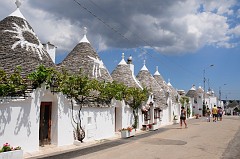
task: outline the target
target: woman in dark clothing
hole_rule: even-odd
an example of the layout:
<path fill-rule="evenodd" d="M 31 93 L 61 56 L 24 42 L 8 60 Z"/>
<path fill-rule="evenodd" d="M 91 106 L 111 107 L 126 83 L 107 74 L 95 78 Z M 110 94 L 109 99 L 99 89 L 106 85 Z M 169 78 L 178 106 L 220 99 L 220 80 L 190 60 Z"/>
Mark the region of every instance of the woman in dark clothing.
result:
<path fill-rule="evenodd" d="M 185 128 L 187 128 L 186 119 L 186 111 L 182 105 L 181 109 L 180 120 L 180 125 L 182 129 L 182 122 L 185 124 Z"/>

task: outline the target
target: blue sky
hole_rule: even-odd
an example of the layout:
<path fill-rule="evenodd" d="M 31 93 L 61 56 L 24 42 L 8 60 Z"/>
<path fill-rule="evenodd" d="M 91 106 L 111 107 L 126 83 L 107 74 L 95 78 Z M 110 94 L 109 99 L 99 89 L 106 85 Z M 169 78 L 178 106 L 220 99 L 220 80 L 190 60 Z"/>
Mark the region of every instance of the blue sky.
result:
<path fill-rule="evenodd" d="M 150 56 L 146 54 L 146 65 L 150 72 L 154 74 L 156 66 L 158 66 L 159 71 L 166 81 L 170 80 L 171 83 L 175 88 L 180 89 L 189 90 L 193 84 L 197 87 L 202 86 L 203 88 L 203 71 L 205 68 L 205 75 L 206 81 L 205 85 L 206 91 L 209 87 L 214 90 L 217 96 L 219 95 L 219 89 L 221 86 L 221 93 L 222 91 L 221 99 L 240 99 L 240 75 L 238 69 L 240 69 L 240 46 L 232 49 L 227 49 L 211 47 L 206 46 L 192 54 L 176 55 L 169 56 L 165 55 L 163 56 L 159 54 L 152 51 L 149 51 Z M 131 55 L 133 56 L 133 62 L 135 66 L 135 76 L 138 73 L 143 65 L 143 59 L 138 57 L 137 53 L 132 50 L 113 50 L 106 52 L 100 52 L 99 54 L 106 66 L 110 72 L 117 66 L 121 59 L 121 53 L 124 52 L 126 57 L 125 59 Z M 213 63 L 214 66 L 210 67 Z"/>
<path fill-rule="evenodd" d="M 196 87 L 203 86 L 203 71 L 205 68 L 206 85 L 206 89 L 210 88 L 214 90 L 217 96 L 221 86 L 222 95 L 222 99 L 240 99 L 240 74 L 238 70 L 240 69 L 240 26 L 239 22 L 240 18 L 240 2 L 236 0 L 177 0 L 171 1 L 167 0 L 155 1 L 133 0 L 129 1 L 125 0 L 103 0 L 99 1 L 95 0 L 43 0 L 39 1 L 21 0 L 22 4 L 20 7 L 21 12 L 28 21 L 43 44 L 49 41 L 57 46 L 57 58 L 56 63 L 61 62 L 66 55 L 74 48 L 83 36 L 83 27 L 87 27 L 88 31 L 87 36 L 93 47 L 99 54 L 104 63 L 111 73 L 120 61 L 122 52 L 125 52 L 125 59 L 131 55 L 133 56 L 133 62 L 135 66 L 135 76 L 143 65 L 143 60 L 146 60 L 146 66 L 153 75 L 157 66 L 159 67 L 159 71 L 166 81 L 170 80 L 171 84 L 178 89 L 189 90 L 194 83 Z M 15 0 L 0 0 L 0 19 L 3 19 L 10 14 L 16 9 Z M 213 64 L 213 67 L 208 67 Z"/>

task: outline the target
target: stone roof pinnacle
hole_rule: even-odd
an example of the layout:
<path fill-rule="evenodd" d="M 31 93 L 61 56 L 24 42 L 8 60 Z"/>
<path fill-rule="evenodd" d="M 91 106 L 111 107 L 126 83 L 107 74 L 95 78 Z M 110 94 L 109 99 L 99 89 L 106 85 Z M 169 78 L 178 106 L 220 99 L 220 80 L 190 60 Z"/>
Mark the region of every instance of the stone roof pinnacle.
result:
<path fill-rule="evenodd" d="M 158 70 L 158 66 L 156 66 L 156 73 L 155 71 L 154 75 L 160 75 L 159 71 Z"/>
<path fill-rule="evenodd" d="M 170 82 L 170 79 L 168 79 L 168 85 L 167 83 L 168 86 L 172 86 Z"/>
<path fill-rule="evenodd" d="M 84 29 L 84 35 L 82 39 L 81 38 L 80 43 L 87 42 L 85 43 L 90 43 L 88 40 L 86 34 L 87 36 L 87 27 L 82 28 Z"/>
<path fill-rule="evenodd" d="M 13 16 L 21 18 L 25 20 L 26 20 L 24 16 L 22 14 L 19 8 L 20 8 L 21 4 L 22 3 L 18 0 L 16 0 L 15 5 L 16 3 L 17 8 L 13 13 L 8 16 Z"/>
<path fill-rule="evenodd" d="M 127 64 L 125 60 L 124 59 L 124 53 L 122 53 L 122 59 L 118 65 L 126 65 Z"/>
<path fill-rule="evenodd" d="M 148 70 L 145 64 L 146 64 L 146 63 L 145 59 L 143 63 L 144 64 L 141 70 L 145 70 L 148 71 Z"/>

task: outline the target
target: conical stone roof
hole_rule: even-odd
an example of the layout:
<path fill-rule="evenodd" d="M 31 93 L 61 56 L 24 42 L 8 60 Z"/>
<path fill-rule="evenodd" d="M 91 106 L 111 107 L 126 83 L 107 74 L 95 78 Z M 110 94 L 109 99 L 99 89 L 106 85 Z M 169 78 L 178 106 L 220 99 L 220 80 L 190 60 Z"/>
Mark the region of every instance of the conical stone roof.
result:
<path fill-rule="evenodd" d="M 112 78 L 110 75 L 103 62 L 98 55 L 94 50 L 91 45 L 88 41 L 86 37 L 86 35 L 84 35 L 84 37 L 67 56 L 58 66 L 60 68 L 64 68 L 72 73 L 77 73 L 81 68 L 82 73 L 89 77 L 89 78 L 96 79 L 100 81 L 112 82 Z"/>
<path fill-rule="evenodd" d="M 158 67 L 156 67 L 156 71 L 153 76 L 154 78 L 160 86 L 164 91 L 166 94 L 169 90 L 168 91 L 169 88 L 166 83 L 164 79 L 158 71 Z"/>
<path fill-rule="evenodd" d="M 168 84 L 167 84 L 169 89 L 168 89 L 173 102 L 175 103 L 179 103 L 178 102 L 179 95 L 176 89 L 171 85 L 170 80 L 169 80 Z"/>
<path fill-rule="evenodd" d="M 55 66 L 49 55 L 46 51 L 30 25 L 25 19 L 18 8 L 15 12 L 1 21 L 0 22 L 0 68 L 5 70 L 8 73 L 12 73 L 17 66 L 22 66 L 22 75 L 25 76 L 33 71 L 41 64 L 45 65 L 47 67 L 53 67 Z"/>
<path fill-rule="evenodd" d="M 195 91 L 197 90 L 189 90 L 186 94 L 187 97 L 194 98 L 198 96 L 197 92 Z"/>
<path fill-rule="evenodd" d="M 204 93 L 204 91 L 202 87 L 200 85 L 199 87 L 196 91 L 198 92 L 196 93 Z"/>
<path fill-rule="evenodd" d="M 193 98 L 197 98 L 198 96 L 198 94 L 196 90 L 194 84 L 190 90 L 188 90 L 188 92 L 186 94 L 187 97 Z"/>
<path fill-rule="evenodd" d="M 124 55 L 123 53 L 123 58 L 121 62 L 118 65 L 113 71 L 111 74 L 113 80 L 117 82 L 122 83 L 129 87 L 143 88 L 141 86 L 136 79 L 133 74 L 130 68 L 127 64 L 124 59 Z"/>
<path fill-rule="evenodd" d="M 167 107 L 166 102 L 166 98 L 164 92 L 160 86 L 154 78 L 147 69 L 145 65 L 145 63 L 143 67 L 139 72 L 137 76 L 136 76 L 138 80 L 139 80 L 141 84 L 151 90 L 154 96 L 154 102 L 156 106 L 162 109 L 166 108 Z"/>

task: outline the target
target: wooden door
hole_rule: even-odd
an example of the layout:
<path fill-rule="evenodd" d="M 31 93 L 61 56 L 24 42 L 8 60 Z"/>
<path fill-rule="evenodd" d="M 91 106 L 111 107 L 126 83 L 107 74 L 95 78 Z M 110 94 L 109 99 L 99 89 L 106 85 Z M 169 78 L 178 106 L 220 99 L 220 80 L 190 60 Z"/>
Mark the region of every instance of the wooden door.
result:
<path fill-rule="evenodd" d="M 42 146 L 46 145 L 51 144 L 51 118 L 52 106 L 52 102 L 42 102 L 40 108 L 40 117 L 39 134 L 39 142 L 40 146 Z"/>

